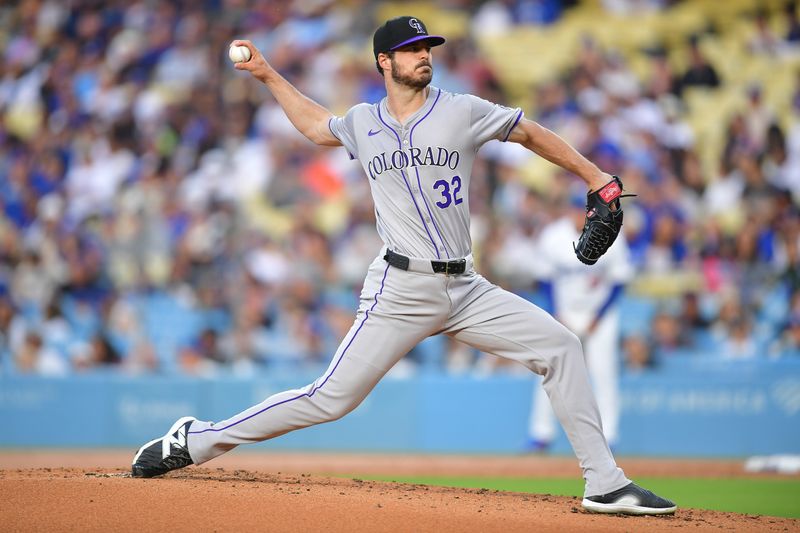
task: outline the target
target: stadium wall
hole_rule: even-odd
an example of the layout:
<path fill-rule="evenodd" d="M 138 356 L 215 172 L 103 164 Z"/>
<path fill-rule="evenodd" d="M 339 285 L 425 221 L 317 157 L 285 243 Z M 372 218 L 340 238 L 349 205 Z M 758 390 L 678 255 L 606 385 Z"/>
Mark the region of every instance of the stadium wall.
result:
<path fill-rule="evenodd" d="M 800 361 L 788 360 L 741 362 L 697 361 L 670 361 L 658 372 L 622 376 L 622 409 L 621 438 L 615 450 L 617 454 L 726 457 L 800 452 Z M 229 377 L 210 380 L 175 377 L 127 377 L 116 375 L 91 375 L 60 379 L 0 377 L 0 415 L 4 422 L 0 440 L 0 447 L 134 447 L 162 433 L 177 418 L 188 414 L 220 421 L 276 392 L 308 384 L 316 375 L 304 380 L 296 376 L 244 379 Z M 340 421 L 296 432 L 257 446 L 274 449 L 444 453 L 516 453 L 523 449 L 534 380 L 520 376 L 462 377 L 425 375 L 413 378 L 385 379 L 360 407 Z M 569 446 L 562 434 L 554 445 L 554 452 L 569 453 Z"/>

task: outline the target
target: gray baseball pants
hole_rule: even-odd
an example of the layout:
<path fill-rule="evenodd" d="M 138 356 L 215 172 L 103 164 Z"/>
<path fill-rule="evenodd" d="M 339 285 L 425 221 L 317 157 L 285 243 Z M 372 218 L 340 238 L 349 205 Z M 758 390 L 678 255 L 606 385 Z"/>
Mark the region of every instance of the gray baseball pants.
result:
<path fill-rule="evenodd" d="M 591 388 L 580 342 L 576 336 L 547 313 L 525 300 L 492 284 L 473 270 L 470 262 L 464 275 L 433 274 L 423 261 L 413 261 L 409 272 L 390 266 L 383 260 L 383 251 L 370 266 L 360 298 L 360 305 L 354 324 L 343 340 L 325 373 L 312 383 L 302 388 L 278 393 L 227 420 L 215 423 L 198 421 L 193 423 L 187 437 L 189 452 L 195 464 L 201 464 L 242 444 L 264 441 L 294 430 L 338 419 L 356 408 L 392 366 L 422 340 L 433 334 L 444 333 L 481 351 L 517 361 L 544 377 L 543 385 L 583 470 L 586 496 L 610 493 L 630 483 L 617 465 L 603 435 L 598 407 Z"/>

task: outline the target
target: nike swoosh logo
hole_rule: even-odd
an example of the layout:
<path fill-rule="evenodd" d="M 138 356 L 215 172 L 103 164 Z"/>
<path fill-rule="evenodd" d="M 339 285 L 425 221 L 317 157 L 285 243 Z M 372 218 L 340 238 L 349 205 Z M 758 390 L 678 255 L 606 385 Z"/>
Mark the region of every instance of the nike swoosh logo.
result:
<path fill-rule="evenodd" d="M 368 132 L 368 136 L 372 136 L 376 135 L 382 131 L 382 129 L 376 130 L 378 131 L 372 131 L 371 128 Z"/>

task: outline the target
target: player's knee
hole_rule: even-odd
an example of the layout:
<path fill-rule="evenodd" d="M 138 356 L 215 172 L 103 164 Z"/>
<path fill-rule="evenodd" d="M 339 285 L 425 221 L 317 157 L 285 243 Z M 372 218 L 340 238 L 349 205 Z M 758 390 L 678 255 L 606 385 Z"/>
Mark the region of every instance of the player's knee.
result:
<path fill-rule="evenodd" d="M 336 395 L 334 396 L 322 392 L 315 395 L 315 401 L 321 423 L 333 421 L 340 419 L 353 410 L 360 404 L 360 399 L 349 397 L 344 397 Z"/>
<path fill-rule="evenodd" d="M 564 326 L 559 332 L 558 345 L 560 348 L 557 352 L 557 358 L 582 357 L 582 345 L 578 336 Z"/>
<path fill-rule="evenodd" d="M 573 354 L 582 355 L 583 351 L 582 343 L 579 337 L 571 331 L 565 329 L 565 344 L 568 353 Z"/>
<path fill-rule="evenodd" d="M 329 405 L 325 411 L 326 421 L 334 421 L 343 417 L 352 411 L 358 406 L 359 402 L 353 401 L 339 401 Z"/>
<path fill-rule="evenodd" d="M 536 356 L 524 363 L 534 372 L 540 375 L 546 376 L 560 368 L 570 364 L 568 362 L 575 358 L 582 358 L 583 351 L 580 339 L 567 328 L 559 324 L 558 327 L 554 328 L 548 334 L 549 338 L 548 349 L 537 351 Z"/>
<path fill-rule="evenodd" d="M 582 351 L 580 339 L 568 328 L 563 324 L 550 316 L 550 320 L 543 322 L 542 326 L 548 338 L 547 346 L 554 352 L 558 352 L 559 357 L 567 354 Z"/>

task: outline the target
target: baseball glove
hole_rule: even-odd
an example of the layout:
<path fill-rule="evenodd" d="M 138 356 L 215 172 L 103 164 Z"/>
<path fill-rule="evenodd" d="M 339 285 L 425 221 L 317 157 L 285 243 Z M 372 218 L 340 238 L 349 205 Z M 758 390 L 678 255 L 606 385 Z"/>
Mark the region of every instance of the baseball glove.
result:
<path fill-rule="evenodd" d="M 593 192 L 587 194 L 585 223 L 580 237 L 577 243 L 573 245 L 578 259 L 585 264 L 592 265 L 607 251 L 616 239 L 621 229 L 623 221 L 623 211 L 619 198 L 636 195 L 630 194 L 622 195 L 623 186 L 619 177 L 613 175 L 613 179 L 601 188 Z"/>

